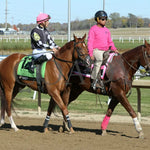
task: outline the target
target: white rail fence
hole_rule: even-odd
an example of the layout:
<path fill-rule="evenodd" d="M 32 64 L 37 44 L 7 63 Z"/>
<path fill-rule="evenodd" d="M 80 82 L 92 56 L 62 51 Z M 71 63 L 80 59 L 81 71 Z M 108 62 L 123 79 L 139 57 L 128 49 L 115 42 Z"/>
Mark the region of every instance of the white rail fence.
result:
<path fill-rule="evenodd" d="M 123 35 L 119 36 L 121 35 L 112 35 L 112 40 L 117 40 L 121 43 L 125 43 L 123 42 L 128 41 L 131 43 L 134 43 L 136 40 L 136 42 L 138 41 L 139 43 L 143 42 L 143 44 L 146 39 L 150 44 L 150 35 L 148 36 L 137 36 Z M 26 42 L 30 42 L 30 36 L 22 36 L 20 37 L 14 36 L 10 35 L 12 36 L 0 36 L 0 42 L 4 41 L 5 42 L 17 42 L 15 43 L 22 41 Z M 63 44 L 66 39 L 67 41 L 67 35 L 52 35 L 53 40 L 61 40 L 61 41 Z M 71 41 L 73 38 L 74 37 L 71 37 Z"/>

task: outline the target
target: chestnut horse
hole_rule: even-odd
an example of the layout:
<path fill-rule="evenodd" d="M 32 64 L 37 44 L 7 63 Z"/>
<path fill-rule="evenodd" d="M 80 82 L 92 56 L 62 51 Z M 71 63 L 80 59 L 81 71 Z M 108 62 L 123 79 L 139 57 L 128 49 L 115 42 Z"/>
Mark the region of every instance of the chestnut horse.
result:
<path fill-rule="evenodd" d="M 51 60 L 47 61 L 45 72 L 44 85 L 44 93 L 46 93 L 50 95 L 57 104 L 62 111 L 68 122 L 68 127 L 69 125 L 70 130 L 72 130 L 72 126 L 69 117 L 67 106 L 63 101 L 66 101 L 64 96 L 62 94 L 65 89 L 67 79 L 68 81 L 68 76 L 69 72 L 72 67 L 75 60 L 80 59 L 85 60 L 88 54 L 87 47 L 85 43 L 85 40 L 86 34 L 81 38 L 77 38 L 74 34 L 74 40 L 67 43 L 59 50 L 57 52 Z M 38 90 L 37 83 L 36 81 L 32 81 L 21 79 L 17 76 L 17 67 L 20 60 L 26 55 L 22 54 L 16 53 L 9 56 L 2 61 L 0 63 L 0 81 L 1 103 L 1 116 L 0 125 L 4 124 L 5 113 L 5 109 L 6 110 L 11 126 L 16 132 L 18 129 L 13 120 L 11 113 L 11 103 L 13 99 L 17 94 L 20 90 L 27 86 L 34 90 Z"/>
<path fill-rule="evenodd" d="M 106 134 L 106 130 L 111 116 L 114 110 L 118 103 L 121 103 L 122 105 L 127 111 L 132 118 L 135 126 L 135 128 L 138 133 L 140 138 L 143 138 L 144 136 L 141 125 L 137 119 L 137 116 L 135 112 L 129 102 L 126 96 L 126 95 L 131 88 L 134 74 L 138 69 L 140 65 L 144 67 L 147 71 L 150 70 L 150 44 L 148 44 L 146 40 L 144 45 L 139 46 L 120 55 L 114 57 L 111 63 L 109 63 L 104 80 L 104 83 L 107 94 L 108 95 L 112 97 L 111 101 L 109 104 L 106 115 L 101 125 L 102 132 L 102 136 Z M 76 76 L 72 75 L 70 81 L 71 85 L 66 88 L 66 89 L 71 91 L 70 92 L 69 101 L 64 102 L 68 105 L 71 101 L 73 101 L 85 90 L 92 93 L 102 94 L 102 93 L 101 89 L 97 89 L 95 92 L 91 87 L 91 81 L 90 77 L 83 76 L 83 80 L 81 83 L 81 79 L 80 76 Z M 56 104 L 53 100 L 52 97 L 49 105 L 48 114 L 48 115 L 52 115 L 51 114 L 54 109 Z M 48 123 L 47 126 L 43 127 L 47 129 Z"/>

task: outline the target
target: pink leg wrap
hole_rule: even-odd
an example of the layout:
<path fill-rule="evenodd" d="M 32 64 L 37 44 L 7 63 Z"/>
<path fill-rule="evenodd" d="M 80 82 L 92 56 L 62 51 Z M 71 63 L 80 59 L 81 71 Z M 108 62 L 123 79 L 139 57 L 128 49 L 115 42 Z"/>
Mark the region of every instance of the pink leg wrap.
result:
<path fill-rule="evenodd" d="M 106 115 L 105 116 L 101 125 L 101 129 L 104 130 L 106 130 L 107 127 L 110 119 L 110 117 Z"/>

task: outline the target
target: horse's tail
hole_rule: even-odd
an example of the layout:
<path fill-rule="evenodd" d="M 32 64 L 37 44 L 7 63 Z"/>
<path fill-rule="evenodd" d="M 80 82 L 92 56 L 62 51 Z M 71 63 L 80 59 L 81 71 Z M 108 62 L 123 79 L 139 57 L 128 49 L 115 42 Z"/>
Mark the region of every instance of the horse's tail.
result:
<path fill-rule="evenodd" d="M 4 92 L 2 87 L 1 80 L 0 81 L 0 98 L 1 96 L 0 100 L 1 100 L 4 93 L 2 92 Z"/>

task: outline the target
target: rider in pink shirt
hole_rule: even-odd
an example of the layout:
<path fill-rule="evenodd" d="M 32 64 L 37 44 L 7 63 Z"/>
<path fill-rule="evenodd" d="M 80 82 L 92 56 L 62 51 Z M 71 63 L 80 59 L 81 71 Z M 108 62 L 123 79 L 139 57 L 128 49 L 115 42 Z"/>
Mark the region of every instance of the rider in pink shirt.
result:
<path fill-rule="evenodd" d="M 94 62 L 94 68 L 93 68 L 91 76 L 92 82 L 91 86 L 92 86 L 94 90 L 97 88 L 103 88 L 102 82 L 100 78 L 97 77 L 100 69 L 100 67 L 102 63 L 103 58 L 103 54 L 104 52 L 109 50 L 110 49 L 116 52 L 118 52 L 111 38 L 111 35 L 109 29 L 105 27 L 105 26 L 107 19 L 107 13 L 104 11 L 97 11 L 95 15 L 95 20 L 97 23 L 97 24 L 91 27 L 89 31 L 88 38 L 88 48 L 89 54 L 91 58 Z M 97 82 L 99 79 L 99 85 Z"/>
<path fill-rule="evenodd" d="M 97 49 L 101 50 L 106 51 L 110 48 L 108 47 L 111 47 L 111 50 L 116 50 L 116 47 L 115 47 L 113 42 L 111 38 L 111 34 L 109 30 L 109 29 L 104 26 L 105 27 L 101 28 L 97 25 L 94 25 L 94 27 L 93 25 L 89 31 L 88 38 L 88 45 L 89 55 L 92 56 L 93 56 L 93 50 L 97 48 Z"/>

